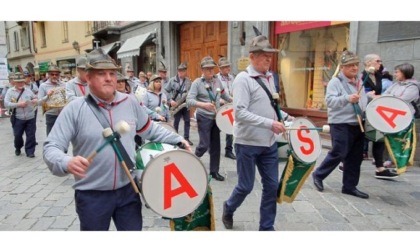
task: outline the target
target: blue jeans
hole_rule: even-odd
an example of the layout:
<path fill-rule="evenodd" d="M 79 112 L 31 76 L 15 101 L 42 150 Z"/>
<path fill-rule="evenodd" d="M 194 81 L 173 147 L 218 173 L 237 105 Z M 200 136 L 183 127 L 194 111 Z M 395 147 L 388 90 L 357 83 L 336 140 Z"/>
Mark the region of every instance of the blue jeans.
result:
<path fill-rule="evenodd" d="M 110 222 L 112 218 L 118 231 L 142 231 L 142 205 L 139 194 L 135 193 L 130 183 L 125 186 L 116 190 L 103 191 L 95 190 L 76 190 L 75 195 L 76 211 L 79 217 L 81 231 L 105 231 L 109 230 Z"/>
<path fill-rule="evenodd" d="M 259 230 L 262 231 L 274 230 L 274 224 L 276 215 L 277 199 L 277 191 L 279 184 L 279 177 L 278 160 L 277 143 L 274 143 L 271 147 L 251 146 L 249 145 L 235 144 L 235 149 L 237 157 L 237 165 L 238 183 L 235 187 L 230 197 L 227 201 L 227 214 L 233 214 L 236 210 L 243 202 L 248 194 L 252 191 L 254 184 L 257 166 L 262 182 L 262 196 L 260 208 L 260 219 Z"/>

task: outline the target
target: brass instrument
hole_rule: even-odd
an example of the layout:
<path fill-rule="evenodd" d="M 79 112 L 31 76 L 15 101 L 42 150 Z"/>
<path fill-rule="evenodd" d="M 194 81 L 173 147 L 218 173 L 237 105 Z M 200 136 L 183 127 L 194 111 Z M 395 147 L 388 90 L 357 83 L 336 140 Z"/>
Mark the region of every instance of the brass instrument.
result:
<path fill-rule="evenodd" d="M 42 103 L 43 113 L 44 113 L 51 109 L 56 108 L 63 108 L 68 102 L 68 101 L 66 97 L 66 89 L 63 87 L 58 87 L 53 89 L 53 92 L 46 101 Z"/>
<path fill-rule="evenodd" d="M 172 117 L 176 114 L 182 109 L 187 106 L 186 102 L 187 94 L 189 93 L 185 92 L 184 92 L 179 100 L 176 102 L 176 106 L 170 108 L 170 116 Z"/>

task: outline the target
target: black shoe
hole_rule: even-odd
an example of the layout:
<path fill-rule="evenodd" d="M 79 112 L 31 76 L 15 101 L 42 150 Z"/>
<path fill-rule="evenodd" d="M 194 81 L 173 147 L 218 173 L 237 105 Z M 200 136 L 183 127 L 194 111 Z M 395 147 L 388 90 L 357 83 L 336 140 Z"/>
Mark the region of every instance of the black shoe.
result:
<path fill-rule="evenodd" d="M 226 152 L 225 157 L 235 160 L 236 160 L 236 156 L 231 152 Z"/>
<path fill-rule="evenodd" d="M 226 179 L 217 172 L 215 172 L 210 174 L 212 177 L 213 178 L 218 181 L 223 181 Z"/>
<path fill-rule="evenodd" d="M 369 195 L 365 193 L 360 191 L 356 188 L 355 188 L 351 190 L 346 189 L 342 189 L 342 193 L 345 194 L 353 195 L 354 196 L 365 199 L 369 198 Z"/>
<path fill-rule="evenodd" d="M 312 172 L 313 182 L 317 190 L 321 192 L 324 190 L 323 184 L 322 180 L 319 179 L 315 177 L 314 172 L 313 174 Z"/>
<path fill-rule="evenodd" d="M 375 173 L 375 178 L 382 179 L 391 179 L 395 178 L 399 176 L 396 172 L 393 172 L 393 171 L 389 169 L 385 169 L 385 170 L 378 172 L 377 170 Z"/>
<path fill-rule="evenodd" d="M 28 154 L 27 157 L 31 158 L 35 158 L 35 155 L 33 154 Z"/>
<path fill-rule="evenodd" d="M 16 149 L 15 151 L 15 155 L 18 156 L 22 155 L 21 154 L 21 150 Z"/>
<path fill-rule="evenodd" d="M 226 200 L 223 204 L 223 208 L 222 221 L 226 229 L 232 229 L 233 227 L 233 215 L 231 214 L 227 214 L 227 205 Z"/>
<path fill-rule="evenodd" d="M 193 142 L 191 142 L 188 138 L 184 138 L 188 143 L 190 146 L 193 146 Z"/>
<path fill-rule="evenodd" d="M 343 174 L 344 168 L 344 167 L 340 165 L 339 165 L 338 169 L 340 173 L 341 171 Z"/>

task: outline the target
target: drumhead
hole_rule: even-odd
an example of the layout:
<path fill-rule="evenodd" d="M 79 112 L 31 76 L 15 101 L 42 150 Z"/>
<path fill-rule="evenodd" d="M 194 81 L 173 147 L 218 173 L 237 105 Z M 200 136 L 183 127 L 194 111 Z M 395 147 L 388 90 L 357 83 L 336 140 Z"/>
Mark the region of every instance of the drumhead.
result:
<path fill-rule="evenodd" d="M 396 133 L 407 128 L 411 124 L 413 117 L 411 113 L 409 105 L 401 99 L 393 96 L 381 96 L 381 97 L 373 99 L 368 105 L 366 109 L 366 118 L 373 128 L 381 132 L 385 133 Z"/>
<path fill-rule="evenodd" d="M 288 130 L 288 137 L 289 145 L 295 158 L 296 158 L 302 162 L 309 163 L 315 162 L 321 154 L 322 148 L 321 139 L 318 130 Z M 291 128 L 312 128 L 316 127 L 309 119 L 300 117 L 294 118 Z"/>
<path fill-rule="evenodd" d="M 208 174 L 203 164 L 196 156 L 189 152 L 184 150 L 171 150 L 159 154 L 149 161 L 141 177 L 141 192 L 146 204 L 156 213 L 164 217 L 171 218 L 177 218 L 185 216 L 194 211 L 201 203 L 206 195 L 208 180 Z"/>
<path fill-rule="evenodd" d="M 219 129 L 223 132 L 231 135 L 233 134 L 233 130 L 234 116 L 233 104 L 229 103 L 224 105 L 217 110 L 216 117 L 216 123 Z"/>

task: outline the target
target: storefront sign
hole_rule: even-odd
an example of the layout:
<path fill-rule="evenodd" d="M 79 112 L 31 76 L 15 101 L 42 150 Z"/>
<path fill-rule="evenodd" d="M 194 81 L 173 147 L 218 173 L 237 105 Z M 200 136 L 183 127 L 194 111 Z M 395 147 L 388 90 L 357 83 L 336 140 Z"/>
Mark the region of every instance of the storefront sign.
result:
<path fill-rule="evenodd" d="M 43 63 L 39 63 L 39 72 L 42 73 L 46 73 L 48 71 L 49 63 L 47 62 L 41 62 Z"/>
<path fill-rule="evenodd" d="M 278 34 L 286 33 L 304 30 L 335 25 L 344 23 L 348 23 L 349 22 L 341 21 L 277 21 L 275 25 L 275 33 Z"/>

